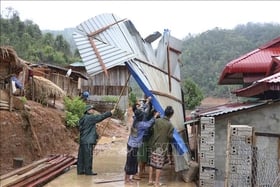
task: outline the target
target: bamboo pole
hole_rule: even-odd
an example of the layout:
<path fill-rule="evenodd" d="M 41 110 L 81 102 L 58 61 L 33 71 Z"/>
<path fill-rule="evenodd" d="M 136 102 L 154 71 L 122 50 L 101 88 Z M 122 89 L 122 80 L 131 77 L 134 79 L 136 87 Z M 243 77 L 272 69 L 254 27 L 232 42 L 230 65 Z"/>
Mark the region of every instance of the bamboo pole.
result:
<path fill-rule="evenodd" d="M 123 95 L 124 91 L 127 86 L 128 82 L 130 78 L 130 74 L 131 75 L 130 73 L 126 81 L 125 85 L 122 89 L 117 101 L 115 104 L 113 109 L 115 110 L 116 109 L 118 105 L 122 95 Z M 102 130 L 101 136 L 103 136 L 106 129 L 108 125 L 110 120 L 108 120 L 108 121 L 104 127 L 103 132 Z"/>

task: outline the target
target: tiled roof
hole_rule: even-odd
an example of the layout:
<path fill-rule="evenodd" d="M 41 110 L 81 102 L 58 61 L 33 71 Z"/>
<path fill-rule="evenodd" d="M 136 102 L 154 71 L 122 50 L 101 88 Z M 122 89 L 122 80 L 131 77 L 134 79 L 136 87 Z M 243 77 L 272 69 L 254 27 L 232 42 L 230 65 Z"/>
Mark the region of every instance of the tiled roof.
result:
<path fill-rule="evenodd" d="M 218 83 L 221 84 L 240 84 L 253 82 L 260 79 L 265 77 L 270 69 L 272 58 L 274 56 L 280 56 L 280 37 L 277 38 L 253 51 L 246 54 L 237 59 L 233 60 L 226 65 L 221 75 Z"/>

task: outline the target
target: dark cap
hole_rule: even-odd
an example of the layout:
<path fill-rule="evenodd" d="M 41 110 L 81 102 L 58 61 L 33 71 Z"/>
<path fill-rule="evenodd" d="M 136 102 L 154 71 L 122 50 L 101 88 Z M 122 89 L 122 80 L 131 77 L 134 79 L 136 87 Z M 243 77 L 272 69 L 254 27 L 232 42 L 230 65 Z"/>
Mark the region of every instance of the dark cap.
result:
<path fill-rule="evenodd" d="M 142 121 L 144 116 L 144 112 L 142 110 L 138 109 L 137 109 L 134 111 L 135 117 L 138 121 Z"/>
<path fill-rule="evenodd" d="M 84 113 L 86 113 L 91 109 L 97 109 L 93 106 L 95 105 L 87 105 L 85 109 Z"/>

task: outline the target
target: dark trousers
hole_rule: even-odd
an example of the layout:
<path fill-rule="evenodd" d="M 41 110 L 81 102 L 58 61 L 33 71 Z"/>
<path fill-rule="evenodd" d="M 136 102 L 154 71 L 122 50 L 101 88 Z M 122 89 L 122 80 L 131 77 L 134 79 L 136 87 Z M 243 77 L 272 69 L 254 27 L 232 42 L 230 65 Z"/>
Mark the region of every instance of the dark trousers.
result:
<path fill-rule="evenodd" d="M 80 144 L 78 152 L 77 168 L 77 172 L 78 174 L 82 174 L 83 173 L 88 174 L 92 173 L 92 168 L 93 152 L 93 148 L 94 148 L 93 144 Z"/>
<path fill-rule="evenodd" d="M 137 154 L 138 150 L 137 146 L 136 148 L 134 147 L 130 147 L 128 144 L 127 146 L 127 158 L 124 170 L 127 175 L 135 175 L 138 171 L 138 167 Z"/>

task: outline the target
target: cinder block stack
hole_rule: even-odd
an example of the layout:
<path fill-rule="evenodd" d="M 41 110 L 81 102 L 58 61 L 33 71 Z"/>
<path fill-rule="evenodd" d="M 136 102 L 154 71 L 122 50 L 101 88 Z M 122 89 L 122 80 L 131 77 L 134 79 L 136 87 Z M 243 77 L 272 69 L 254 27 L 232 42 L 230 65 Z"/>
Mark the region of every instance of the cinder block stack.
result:
<path fill-rule="evenodd" d="M 229 147 L 230 147 L 228 158 L 229 159 L 228 166 L 228 186 L 249 187 L 253 186 L 252 185 L 252 158 L 253 144 L 252 140 L 253 136 L 253 127 L 248 126 L 244 125 L 231 125 L 230 128 L 230 143 Z"/>
<path fill-rule="evenodd" d="M 215 140 L 215 118 L 213 117 L 201 117 L 200 122 L 200 131 L 201 133 L 200 137 L 199 156 L 199 165 L 200 163 L 199 172 L 199 186 L 204 187 L 211 187 L 215 186 L 215 144 L 214 146 Z"/>

